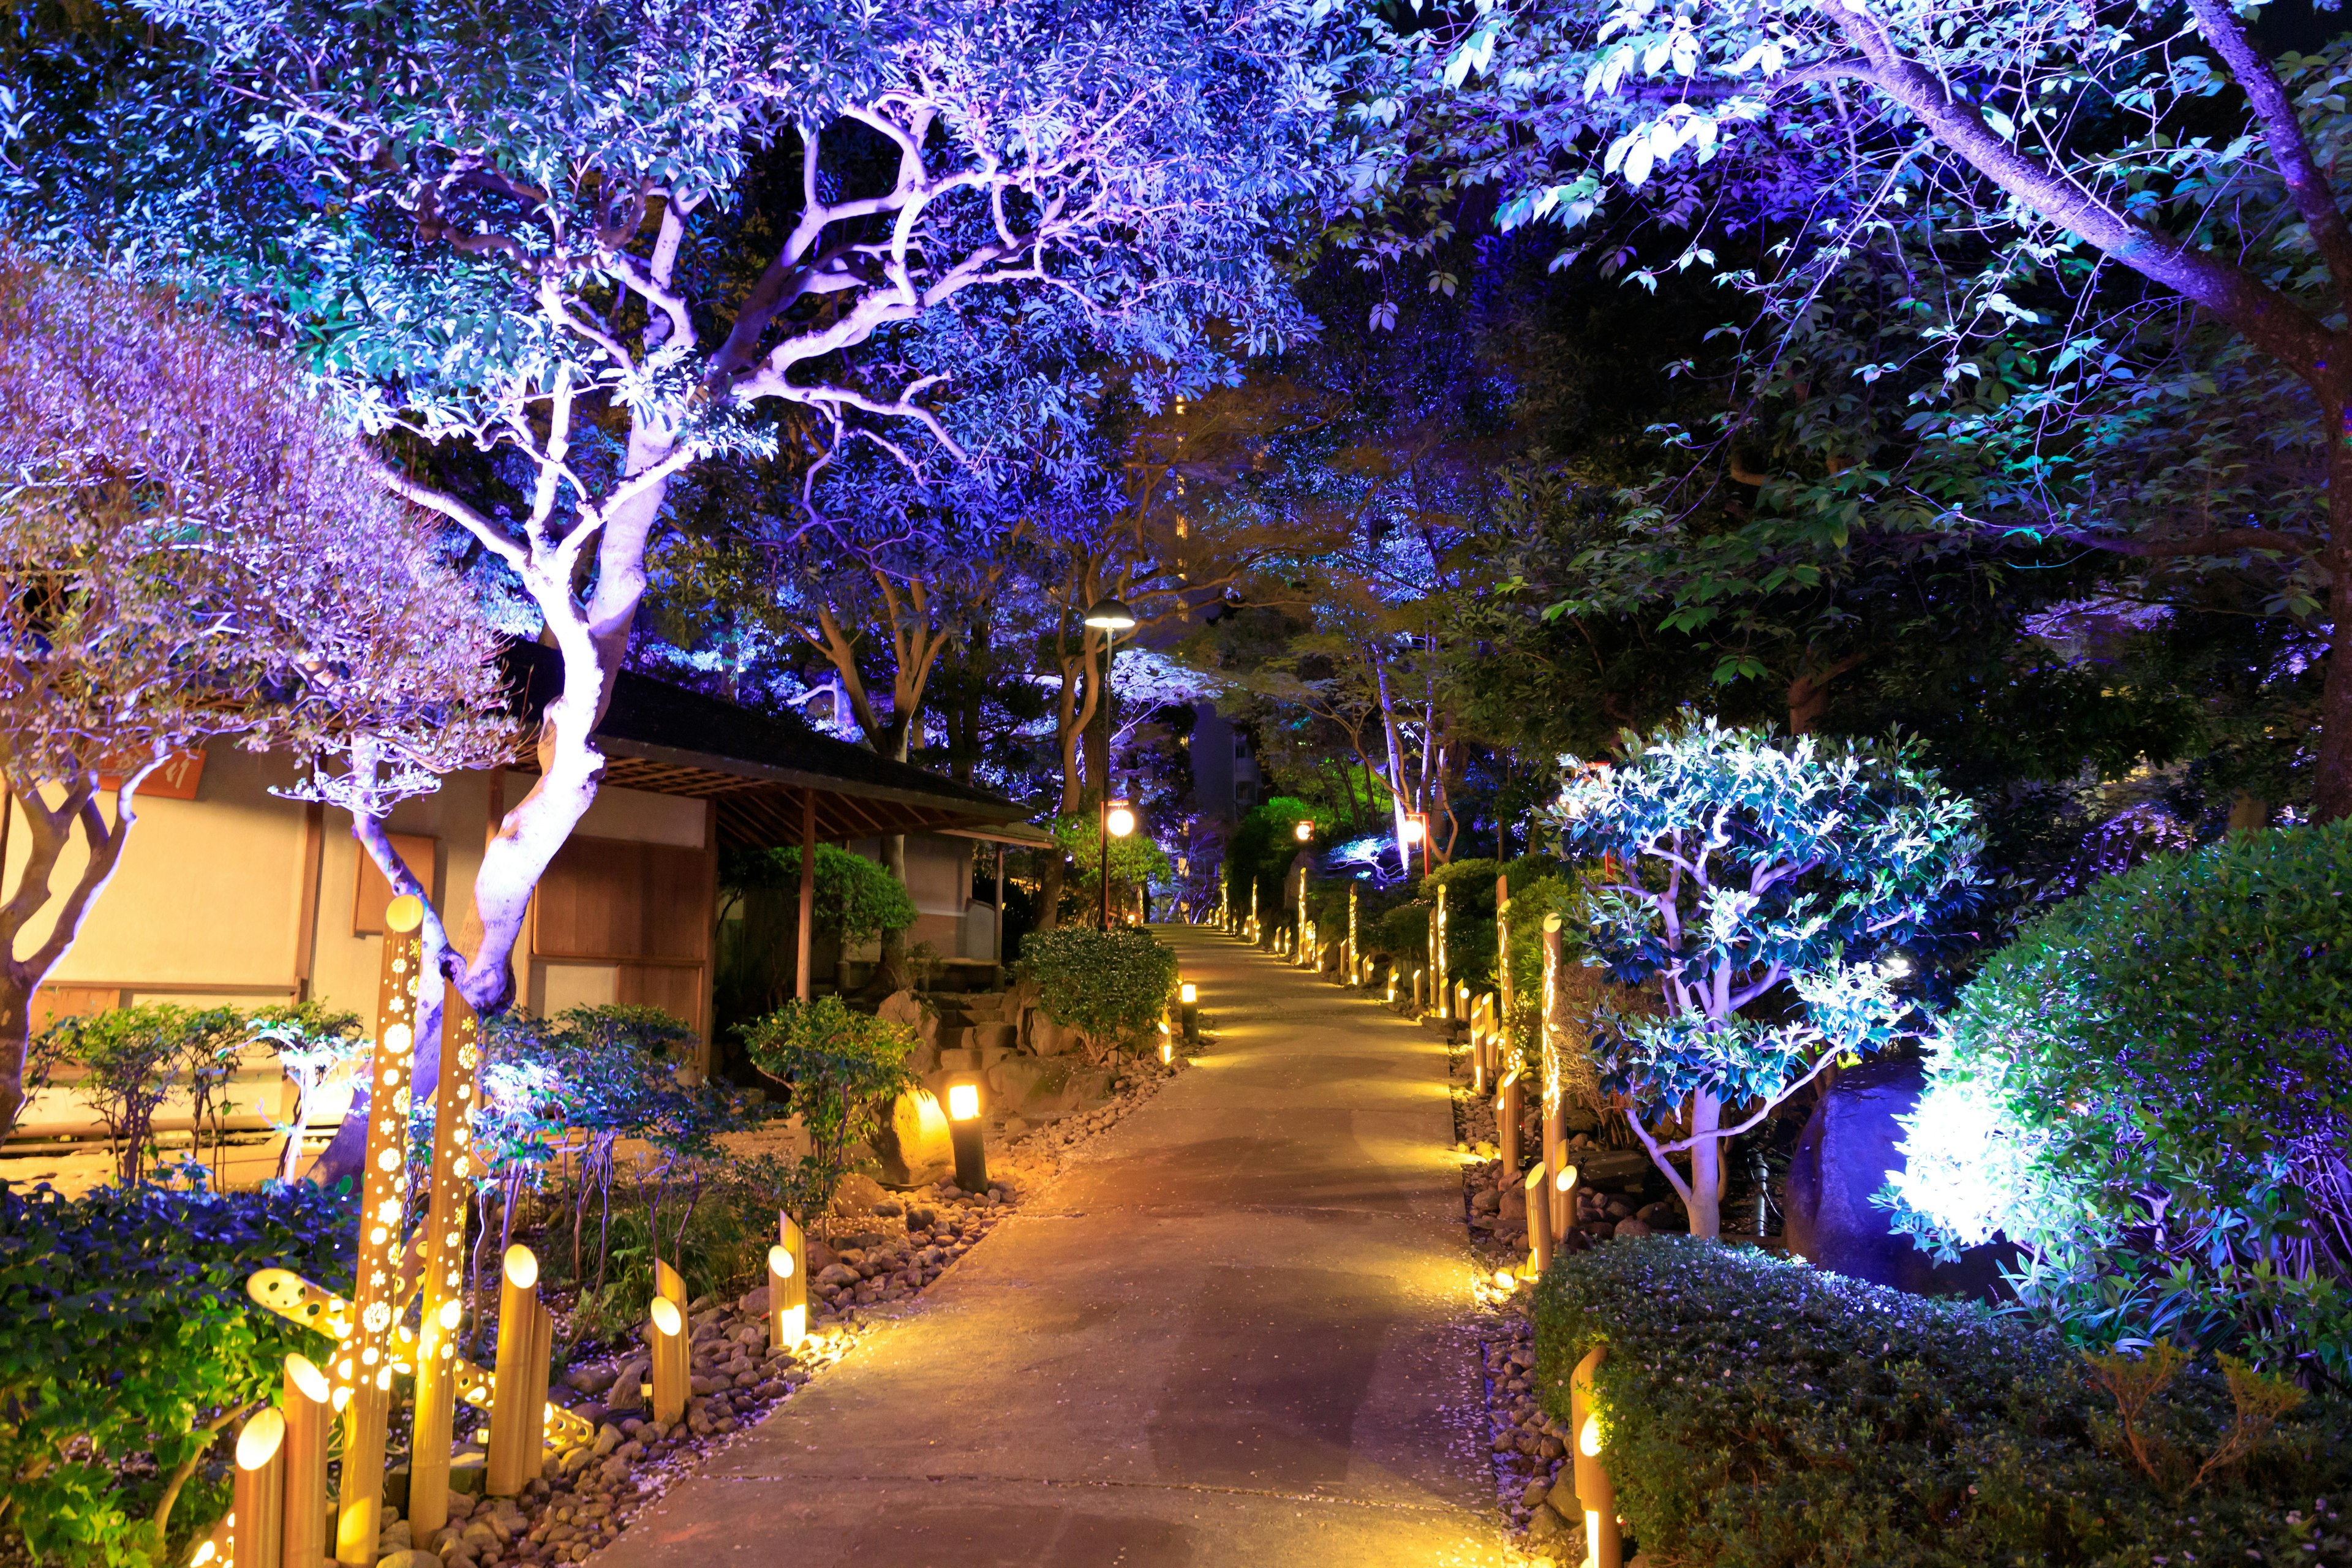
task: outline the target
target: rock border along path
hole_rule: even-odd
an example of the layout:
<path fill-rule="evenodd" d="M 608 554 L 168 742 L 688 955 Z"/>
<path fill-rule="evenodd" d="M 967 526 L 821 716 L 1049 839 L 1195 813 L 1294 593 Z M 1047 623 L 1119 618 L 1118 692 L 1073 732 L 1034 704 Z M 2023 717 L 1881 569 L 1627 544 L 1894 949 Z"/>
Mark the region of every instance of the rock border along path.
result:
<path fill-rule="evenodd" d="M 1484 1565 L 1519 1563 L 1495 1517 L 1477 1337 L 1463 1322 L 1475 1267 L 1464 1244 L 1460 1170 L 1444 1043 L 1406 1022 L 1206 928 L 1161 927 L 1218 1026 L 1213 1049 L 1077 1155 L 897 1320 L 869 1329 L 856 1350 L 680 1483 L 592 1562 L 606 1568 L 698 1568 L 726 1563 L 1171 1568 L 1175 1565 Z"/>

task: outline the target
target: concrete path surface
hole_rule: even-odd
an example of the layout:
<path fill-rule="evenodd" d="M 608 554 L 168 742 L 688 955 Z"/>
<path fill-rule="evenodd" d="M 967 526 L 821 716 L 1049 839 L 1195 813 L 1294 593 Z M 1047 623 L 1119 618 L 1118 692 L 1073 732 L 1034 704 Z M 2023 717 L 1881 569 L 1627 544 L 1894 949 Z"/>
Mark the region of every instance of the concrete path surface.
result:
<path fill-rule="evenodd" d="M 1213 1019 L 1217 1040 L 1198 1063 L 1102 1137 L 895 1321 L 647 1511 L 593 1563 L 604 1568 L 705 1568 L 726 1564 L 877 1568 L 1471 1565 L 1514 1563 L 1493 1506 L 1473 1340 L 1459 1328 L 1471 1282 L 1442 1047 L 1429 1035 L 1348 994 L 1206 930 L 1163 928 Z"/>

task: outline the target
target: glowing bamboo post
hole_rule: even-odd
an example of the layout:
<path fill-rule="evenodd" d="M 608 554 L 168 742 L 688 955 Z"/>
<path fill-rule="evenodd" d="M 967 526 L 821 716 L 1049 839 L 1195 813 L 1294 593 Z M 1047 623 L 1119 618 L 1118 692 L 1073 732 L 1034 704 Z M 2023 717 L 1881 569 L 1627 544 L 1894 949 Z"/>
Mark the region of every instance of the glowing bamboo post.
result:
<path fill-rule="evenodd" d="M 1549 1184 L 1544 1169 L 1539 1165 L 1529 1168 L 1523 1180 L 1522 1187 L 1530 1251 L 1526 1275 L 1529 1279 L 1539 1278 L 1548 1269 L 1553 1255 L 1553 1239 L 1547 1220 L 1547 1206 L 1543 1199 Z"/>
<path fill-rule="evenodd" d="M 448 1524 L 448 1475 L 456 1394 L 456 1338 L 463 1309 L 467 1216 L 475 1170 L 470 1121 L 475 1103 L 479 1064 L 478 1021 L 453 986 L 446 992 L 440 1078 L 435 1099 L 435 1135 L 423 1249 L 423 1298 L 417 1353 L 408 1517 L 414 1539 L 420 1544 Z"/>
<path fill-rule="evenodd" d="M 787 1215 L 779 1213 L 780 1244 L 771 1247 L 768 1257 L 770 1300 L 770 1334 L 772 1346 L 782 1349 L 795 1349 L 807 1336 L 807 1249 L 802 1227 Z"/>
<path fill-rule="evenodd" d="M 1541 1036 L 1543 1115 L 1542 1125 L 1543 1158 L 1548 1178 L 1556 1178 L 1566 1163 L 1561 1055 L 1563 994 L 1559 978 L 1562 954 L 1559 916 L 1548 914 L 1543 921 L 1544 967 Z M 1563 1233 L 1565 1226 L 1559 1205 L 1555 1180 L 1548 1179 L 1546 1185 L 1550 1223 L 1555 1236 Z"/>
<path fill-rule="evenodd" d="M 1433 974 L 1432 1006 L 1442 1017 L 1452 1018 L 1446 946 L 1448 932 L 1448 886 L 1441 883 L 1436 890 L 1433 929 L 1432 971 Z"/>
<path fill-rule="evenodd" d="M 1580 1168 L 1570 1163 L 1554 1174 L 1552 1184 L 1555 1194 L 1554 1214 L 1559 1222 L 1555 1226 L 1556 1239 L 1564 1240 L 1569 1231 L 1577 1225 L 1579 1190 L 1580 1179 Z"/>
<path fill-rule="evenodd" d="M 677 1371 L 678 1351 L 684 1347 L 685 1320 L 681 1308 L 665 1297 L 656 1297 L 650 1305 L 649 1322 L 650 1379 L 652 1385 L 651 1415 L 656 1424 L 667 1426 L 675 1425 L 684 1415 L 688 1390 Z"/>
<path fill-rule="evenodd" d="M 1596 1347 L 1584 1357 L 1572 1373 L 1570 1386 L 1570 1422 L 1574 1489 L 1584 1515 L 1587 1547 L 1584 1568 L 1622 1568 L 1622 1547 L 1613 1483 L 1602 1458 L 1603 1437 L 1592 1392 L 1595 1373 L 1604 1353 L 1604 1347 Z"/>
<path fill-rule="evenodd" d="M 518 1440 L 527 1450 L 525 1480 L 541 1474 L 544 1468 L 549 1423 L 547 1416 L 554 1325 L 553 1313 L 543 1301 L 535 1301 L 531 1321 L 532 1336 L 528 1363 L 528 1387 L 526 1406 L 529 1415 L 527 1435 Z"/>
<path fill-rule="evenodd" d="M 1360 958 L 1359 883 L 1351 879 L 1348 892 L 1348 932 L 1346 942 L 1347 970 L 1351 985 L 1360 985 L 1362 979 Z"/>
<path fill-rule="evenodd" d="M 377 1561 L 395 1322 L 402 1300 L 399 1233 L 408 1193 L 406 1157 L 424 906 L 418 897 L 404 894 L 391 900 L 384 914 L 376 1046 L 370 1060 L 370 1106 L 360 1219 L 361 1234 L 352 1321 L 345 1329 L 332 1371 L 334 1382 L 351 1390 L 337 1524 L 336 1560 L 363 1568 Z"/>
<path fill-rule="evenodd" d="M 326 1375 L 306 1357 L 293 1353 L 286 1357 L 281 1407 L 285 1426 L 281 1542 L 283 1557 L 289 1568 L 309 1568 L 326 1556 L 327 1462 L 333 1420 L 332 1392 Z"/>
<path fill-rule="evenodd" d="M 285 1495 L 285 1419 L 276 1407 L 265 1407 L 246 1421 L 237 1439 L 232 1506 L 234 1521 L 231 1559 L 236 1568 L 284 1568 L 283 1516 Z"/>
<path fill-rule="evenodd" d="M 654 1374 L 653 1407 L 656 1419 L 667 1425 L 682 1419 L 690 1391 L 690 1353 L 686 1310 L 688 1300 L 683 1277 L 667 1262 L 656 1260 L 655 1273 L 657 1302 L 651 1312 L 655 1331 L 648 1340 Z"/>
<path fill-rule="evenodd" d="M 1519 1173 L 1519 1128 L 1521 1110 L 1520 1069 L 1516 1063 L 1505 1068 L 1497 1097 L 1496 1110 L 1496 1137 L 1503 1177 L 1507 1180 L 1516 1178 Z"/>
<path fill-rule="evenodd" d="M 515 1497 L 536 1471 L 541 1418 L 530 1397 L 533 1382 L 530 1363 L 537 1334 L 539 1264 L 530 1247 L 515 1243 L 504 1254 L 485 1489 L 492 1497 Z"/>

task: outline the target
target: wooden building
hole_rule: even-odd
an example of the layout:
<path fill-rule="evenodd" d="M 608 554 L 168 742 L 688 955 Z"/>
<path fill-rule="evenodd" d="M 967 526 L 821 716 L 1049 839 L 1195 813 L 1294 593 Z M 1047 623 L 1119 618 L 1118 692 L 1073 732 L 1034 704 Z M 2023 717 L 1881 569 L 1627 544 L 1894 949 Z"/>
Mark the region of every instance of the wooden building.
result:
<path fill-rule="evenodd" d="M 719 846 L 870 841 L 886 833 L 910 833 L 910 881 L 921 865 L 928 933 L 943 953 L 971 914 L 971 838 L 1019 834 L 1024 807 L 780 719 L 633 673 L 623 674 L 598 741 L 609 762 L 599 797 L 541 882 L 517 959 L 520 1001 L 541 1015 L 594 1003 L 653 1004 L 709 1030 Z M 272 793 L 293 783 L 292 761 L 216 743 L 141 791 L 138 822 L 119 868 L 76 944 L 35 1000 L 35 1023 L 142 1002 L 246 1005 L 313 998 L 373 1017 L 387 887 L 352 836 L 347 814 Z M 388 820 L 395 843 L 457 931 L 488 831 L 534 781 L 522 766 L 451 776 L 436 794 L 402 803 Z M 551 651 L 527 645 L 511 653 L 519 708 L 533 717 L 561 685 Z M 88 1124 L 89 1110 L 64 1085 L 37 1097 L 18 1128 L 27 1137 Z M 25 865 L 30 847 L 17 820 L 0 856 L 0 888 Z M 259 1092 L 275 1093 L 274 1069 L 257 1059 L 249 1071 Z M 239 1092 L 238 1124 L 259 1124 L 254 1093 Z M 79 871 L 71 859 L 56 872 L 61 887 Z"/>

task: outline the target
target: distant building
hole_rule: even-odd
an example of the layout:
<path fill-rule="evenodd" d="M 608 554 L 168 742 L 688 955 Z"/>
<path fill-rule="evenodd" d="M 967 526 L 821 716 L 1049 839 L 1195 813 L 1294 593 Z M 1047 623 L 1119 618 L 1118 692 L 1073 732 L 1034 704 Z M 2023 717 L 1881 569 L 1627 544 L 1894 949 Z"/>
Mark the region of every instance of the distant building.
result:
<path fill-rule="evenodd" d="M 1231 823 L 1260 803 L 1264 796 L 1264 781 L 1247 733 L 1223 718 L 1205 700 L 1194 703 L 1194 721 L 1189 742 L 1196 806 L 1205 816 Z"/>

